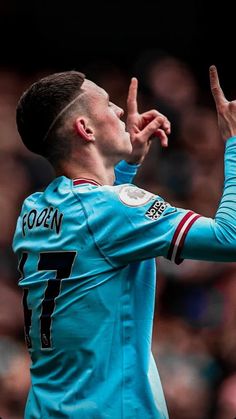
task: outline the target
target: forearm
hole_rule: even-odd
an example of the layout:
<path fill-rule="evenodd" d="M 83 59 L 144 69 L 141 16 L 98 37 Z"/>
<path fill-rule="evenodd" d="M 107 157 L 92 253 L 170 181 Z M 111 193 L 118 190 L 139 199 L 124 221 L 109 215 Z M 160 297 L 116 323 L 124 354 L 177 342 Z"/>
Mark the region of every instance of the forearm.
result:
<path fill-rule="evenodd" d="M 232 137 L 232 138 L 228 140 L 226 144 L 225 159 L 225 176 L 224 189 L 221 201 L 215 217 L 216 222 L 219 224 L 226 224 L 234 229 L 236 225 L 236 137 Z"/>
<path fill-rule="evenodd" d="M 181 256 L 184 258 L 209 260 L 218 261 L 236 261 L 236 137 L 233 137 L 227 141 L 225 155 L 225 177 L 223 194 L 217 211 L 214 219 L 202 217 L 197 220 L 190 230 L 186 238 L 183 250 Z"/>

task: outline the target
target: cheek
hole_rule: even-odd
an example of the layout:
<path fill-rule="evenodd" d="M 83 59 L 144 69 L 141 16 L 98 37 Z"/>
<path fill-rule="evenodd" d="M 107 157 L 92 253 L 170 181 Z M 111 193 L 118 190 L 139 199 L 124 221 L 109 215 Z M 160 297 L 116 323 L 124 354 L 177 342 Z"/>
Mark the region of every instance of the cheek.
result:
<path fill-rule="evenodd" d="M 117 138 L 117 136 L 119 136 L 122 130 L 122 127 L 119 120 L 116 118 L 109 117 L 104 120 L 103 128 L 103 132 L 105 136 L 113 137 Z"/>
<path fill-rule="evenodd" d="M 106 140 L 110 140 L 117 141 L 119 140 L 119 137 L 124 135 L 124 129 L 122 124 L 120 120 L 116 114 L 111 110 L 110 109 L 103 112 L 99 112 L 99 114 L 94 115 L 94 125 L 95 137 Z"/>

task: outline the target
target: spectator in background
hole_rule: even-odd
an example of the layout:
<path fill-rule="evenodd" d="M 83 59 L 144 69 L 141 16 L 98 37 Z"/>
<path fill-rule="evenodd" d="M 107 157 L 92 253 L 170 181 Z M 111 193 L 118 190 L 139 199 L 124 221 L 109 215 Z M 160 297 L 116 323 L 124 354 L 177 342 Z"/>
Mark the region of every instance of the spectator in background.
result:
<path fill-rule="evenodd" d="M 233 374 L 224 379 L 220 387 L 217 399 L 216 415 L 215 418 L 218 419 L 234 419 L 236 416 L 235 417 L 236 411 L 236 373 Z"/>
<path fill-rule="evenodd" d="M 189 192 L 191 188 L 191 179 L 188 174 L 191 173 L 191 163 L 181 141 L 181 120 L 186 118 L 186 112 L 194 111 L 197 105 L 199 93 L 199 89 L 194 76 L 191 70 L 186 63 L 164 51 L 154 50 L 149 50 L 140 56 L 135 65 L 135 71 L 139 76 L 141 88 L 143 92 L 143 101 L 150 106 L 157 108 L 171 120 L 172 124 L 172 131 L 170 135 L 168 152 L 162 152 L 155 143 L 152 151 L 144 165 L 139 175 L 138 182 L 141 177 L 141 182 L 151 183 L 159 192 L 169 200 L 179 206 L 186 206 Z M 155 163 L 158 159 L 158 168 Z M 156 165 L 156 171 L 152 170 Z"/>
<path fill-rule="evenodd" d="M 134 69 L 138 76 L 141 88 L 148 104 L 152 103 L 153 106 L 161 110 L 172 122 L 172 131 L 170 135 L 170 147 L 178 148 L 179 126 L 180 118 L 183 114 L 196 106 L 199 96 L 199 91 L 197 83 L 193 74 L 189 66 L 182 60 L 164 51 L 155 49 L 145 51 L 138 59 L 135 64 Z"/>

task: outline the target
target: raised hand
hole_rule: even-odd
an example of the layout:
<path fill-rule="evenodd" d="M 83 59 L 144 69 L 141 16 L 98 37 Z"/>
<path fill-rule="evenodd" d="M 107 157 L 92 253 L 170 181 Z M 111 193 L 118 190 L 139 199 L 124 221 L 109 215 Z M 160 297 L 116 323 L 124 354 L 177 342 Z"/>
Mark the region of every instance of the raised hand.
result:
<path fill-rule="evenodd" d="M 127 101 L 127 120 L 126 125 L 129 132 L 133 147 L 133 151 L 129 159 L 129 163 L 141 163 L 144 159 L 150 148 L 151 140 L 155 137 L 159 138 L 162 146 L 167 148 L 168 144 L 168 136 L 170 133 L 170 122 L 166 117 L 156 110 L 152 110 L 139 114 L 138 110 L 137 101 L 138 80 L 136 78 L 132 78 L 130 83 Z"/>
<path fill-rule="evenodd" d="M 215 66 L 211 66 L 209 70 L 211 91 L 215 102 L 217 113 L 219 130 L 224 141 L 225 141 L 231 137 L 236 136 L 236 100 L 232 101 L 227 100 L 220 85 L 217 70 Z"/>

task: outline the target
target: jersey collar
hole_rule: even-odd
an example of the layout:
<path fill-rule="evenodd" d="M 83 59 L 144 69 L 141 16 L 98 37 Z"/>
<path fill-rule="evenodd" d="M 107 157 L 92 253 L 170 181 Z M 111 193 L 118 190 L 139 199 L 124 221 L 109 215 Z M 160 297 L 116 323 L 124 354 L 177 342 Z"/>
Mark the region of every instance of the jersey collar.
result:
<path fill-rule="evenodd" d="M 82 184 L 91 184 L 97 186 L 103 186 L 96 181 L 92 179 L 86 178 L 75 178 L 77 179 L 73 179 L 73 186 L 76 186 Z"/>

